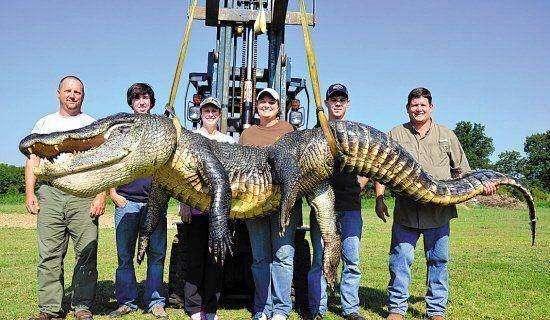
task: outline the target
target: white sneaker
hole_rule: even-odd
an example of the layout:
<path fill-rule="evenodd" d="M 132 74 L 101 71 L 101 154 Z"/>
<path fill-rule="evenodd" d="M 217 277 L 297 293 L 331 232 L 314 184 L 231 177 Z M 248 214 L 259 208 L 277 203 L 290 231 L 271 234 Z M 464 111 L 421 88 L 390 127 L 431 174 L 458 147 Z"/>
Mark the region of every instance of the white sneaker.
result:
<path fill-rule="evenodd" d="M 287 320 L 287 317 L 284 315 L 280 314 L 276 314 L 270 319 L 273 320 Z"/>
<path fill-rule="evenodd" d="M 197 312 L 199 313 L 192 314 L 190 317 L 191 320 L 204 320 L 205 318 L 203 313 L 201 312 Z"/>
<path fill-rule="evenodd" d="M 268 319 L 265 313 L 261 312 L 258 312 L 253 316 L 252 320 L 266 320 Z"/>
<path fill-rule="evenodd" d="M 205 320 L 219 320 L 218 316 L 216 315 L 218 314 L 212 313 L 207 313 L 205 318 L 207 319 Z"/>

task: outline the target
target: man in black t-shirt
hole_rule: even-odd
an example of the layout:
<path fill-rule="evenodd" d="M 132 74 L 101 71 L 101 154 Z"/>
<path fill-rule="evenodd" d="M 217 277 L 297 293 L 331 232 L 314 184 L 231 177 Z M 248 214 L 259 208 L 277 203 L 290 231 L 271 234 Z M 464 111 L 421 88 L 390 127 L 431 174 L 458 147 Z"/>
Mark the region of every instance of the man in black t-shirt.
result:
<path fill-rule="evenodd" d="M 341 294 L 342 314 L 345 319 L 352 320 L 365 320 L 359 313 L 359 299 L 358 295 L 361 273 L 359 267 L 359 253 L 362 225 L 360 193 L 369 179 L 346 173 L 334 174 L 331 182 L 335 195 L 335 209 L 338 219 L 337 223 L 342 239 L 342 255 L 343 266 L 340 289 Z M 313 258 L 312 267 L 308 275 L 309 307 L 313 319 L 321 319 L 327 310 L 326 281 L 322 273 L 323 247 L 318 223 L 314 215 L 310 215 L 310 223 L 311 229 L 310 233 L 313 250 Z M 349 98 L 347 88 L 341 84 L 333 84 L 327 90 L 325 103 L 329 112 L 329 120 L 343 120 L 349 105 Z"/>

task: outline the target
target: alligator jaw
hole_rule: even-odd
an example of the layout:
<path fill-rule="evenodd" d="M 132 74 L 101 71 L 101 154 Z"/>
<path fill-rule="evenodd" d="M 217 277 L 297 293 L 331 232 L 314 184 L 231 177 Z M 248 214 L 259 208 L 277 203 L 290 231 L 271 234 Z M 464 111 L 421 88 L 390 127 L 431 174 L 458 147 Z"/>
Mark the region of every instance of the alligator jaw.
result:
<path fill-rule="evenodd" d="M 75 174 L 83 171 L 100 169 L 118 162 L 130 153 L 130 149 L 119 149 L 117 150 L 112 150 L 112 153 L 101 158 L 86 157 L 85 152 L 78 160 L 75 154 L 71 154 L 63 153 L 57 156 L 53 162 L 46 158 L 41 158 L 39 166 L 34 169 L 35 175 L 40 178 L 46 178 L 46 173 L 48 179 L 54 179 L 61 176 Z"/>
<path fill-rule="evenodd" d="M 34 171 L 37 177 L 44 180 L 51 180 L 61 176 L 74 174 L 80 172 L 104 167 L 120 161 L 136 148 L 139 141 L 140 134 L 131 134 L 136 124 L 134 119 L 122 114 L 100 120 L 80 129 L 63 132 L 56 132 L 49 134 L 32 134 L 21 141 L 19 148 L 26 155 L 34 154 L 40 158 L 40 164 Z"/>
<path fill-rule="evenodd" d="M 35 174 L 39 180 L 50 182 L 52 186 L 69 193 L 79 196 L 90 196 L 110 188 L 127 183 L 134 180 L 138 177 L 150 176 L 171 158 L 177 143 L 176 130 L 171 120 L 160 116 L 145 114 L 133 114 L 121 113 L 101 119 L 83 128 L 47 134 L 32 134 L 22 139 L 19 145 L 20 151 L 26 155 L 40 158 L 40 162 L 35 170 Z"/>
<path fill-rule="evenodd" d="M 97 147 L 104 143 L 106 139 L 104 135 L 100 134 L 89 138 L 77 139 L 73 137 L 67 137 L 61 141 L 57 141 L 54 143 L 44 143 L 39 140 L 35 142 L 30 146 L 25 149 L 29 154 L 34 154 L 42 158 L 47 158 L 52 159 L 64 153 L 74 153 L 89 150 Z"/>

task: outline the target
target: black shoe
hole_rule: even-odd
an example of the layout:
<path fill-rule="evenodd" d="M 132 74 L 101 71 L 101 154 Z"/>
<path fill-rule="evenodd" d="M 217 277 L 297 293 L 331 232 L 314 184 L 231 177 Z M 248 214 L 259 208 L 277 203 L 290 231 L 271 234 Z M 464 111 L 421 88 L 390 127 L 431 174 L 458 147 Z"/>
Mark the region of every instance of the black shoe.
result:
<path fill-rule="evenodd" d="M 354 313 L 349 314 L 345 316 L 344 315 L 344 319 L 349 320 L 366 320 L 365 318 L 358 313 L 354 312 Z"/>
<path fill-rule="evenodd" d="M 64 318 L 65 317 L 55 316 L 44 312 L 40 312 L 40 313 L 36 315 L 29 318 L 29 320 L 63 320 Z"/>
<path fill-rule="evenodd" d="M 322 314 L 318 313 L 314 314 L 308 313 L 301 315 L 300 319 L 305 320 L 322 320 L 324 318 Z"/>

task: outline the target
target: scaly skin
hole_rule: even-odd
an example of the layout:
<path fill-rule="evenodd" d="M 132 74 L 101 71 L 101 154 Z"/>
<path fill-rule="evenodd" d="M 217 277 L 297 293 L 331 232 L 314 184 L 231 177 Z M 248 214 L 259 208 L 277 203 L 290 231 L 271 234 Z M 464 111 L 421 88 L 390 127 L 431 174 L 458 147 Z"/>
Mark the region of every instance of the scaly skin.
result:
<path fill-rule="evenodd" d="M 448 180 L 437 180 L 423 170 L 410 154 L 395 141 L 391 139 L 385 134 L 371 127 L 357 123 L 340 121 L 332 124 L 341 153 L 340 169 L 370 178 L 386 185 L 393 191 L 399 194 L 407 196 L 420 203 L 433 203 L 441 205 L 452 205 L 466 201 L 484 192 L 483 182 L 494 182 L 497 186 L 504 185 L 509 185 L 519 190 L 525 198 L 529 209 L 532 243 L 533 245 L 535 239 L 536 213 L 533 199 L 529 191 L 516 180 L 501 173 L 491 170 L 475 170 L 464 174 L 461 178 Z"/>
<path fill-rule="evenodd" d="M 486 170 L 473 171 L 459 179 L 440 181 L 425 173 L 409 153 L 383 133 L 371 127 L 354 122 L 340 121 L 330 123 L 339 151 L 337 157 L 332 156 L 321 129 L 302 130 L 288 134 L 272 146 L 262 148 L 219 143 L 183 129 L 168 118 L 149 115 L 118 114 L 98 121 L 81 129 L 46 135 L 31 135 L 21 140 L 20 149 L 26 155 L 33 153 L 43 158 L 53 158 L 61 152 L 84 151 L 68 157 L 59 157 L 52 162 L 43 160 L 35 172 L 39 179 L 49 180 L 54 186 L 76 195 L 93 195 L 109 188 L 130 182 L 139 177 L 152 175 L 153 179 L 146 223 L 141 228 L 138 261 L 143 259 L 149 236 L 157 224 L 170 196 L 193 207 L 209 213 L 210 231 L 209 244 L 215 257 L 223 261 L 226 251 L 232 248 L 227 226 L 227 218 L 240 219 L 254 218 L 280 211 L 281 233 L 288 226 L 292 207 L 298 197 L 305 196 L 317 215 L 325 247 L 324 258 L 324 272 L 329 283 L 334 283 L 340 257 L 341 243 L 336 227 L 333 205 L 334 195 L 328 180 L 336 172 L 343 171 L 368 177 L 385 184 L 394 191 L 421 202 L 448 205 L 462 202 L 482 193 L 484 181 L 510 185 L 519 189 L 525 196 L 529 207 L 533 241 L 535 234 L 535 210 L 530 192 L 513 179 L 497 172 Z"/>

